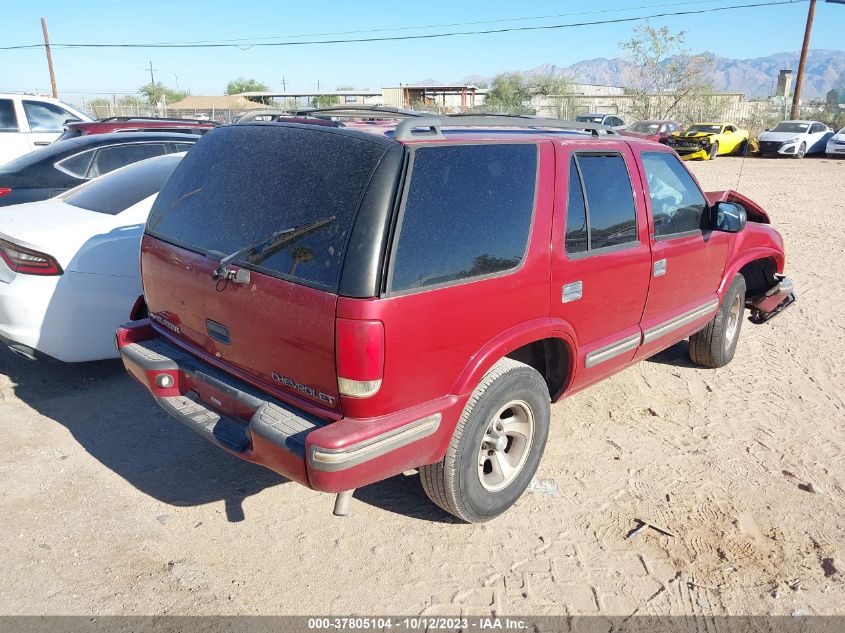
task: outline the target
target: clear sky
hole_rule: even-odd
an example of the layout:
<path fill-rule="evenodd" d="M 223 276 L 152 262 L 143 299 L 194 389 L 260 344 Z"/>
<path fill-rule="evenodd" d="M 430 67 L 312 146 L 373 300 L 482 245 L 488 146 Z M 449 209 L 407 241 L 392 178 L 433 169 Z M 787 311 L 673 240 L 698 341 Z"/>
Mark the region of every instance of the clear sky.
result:
<path fill-rule="evenodd" d="M 337 2 L 287 2 L 276 0 L 112 0 L 5 0 L 2 12 L 3 35 L 0 46 L 41 43 L 40 16 L 46 16 L 52 43 L 138 43 L 277 38 L 290 41 L 423 34 L 583 22 L 761 2 L 766 0 L 618 0 L 503 2 L 460 2 L 452 0 Z M 417 40 L 274 47 L 167 49 L 53 49 L 59 96 L 71 102 L 100 95 L 132 93 L 149 81 L 149 61 L 153 63 L 156 79 L 194 94 L 222 94 L 228 81 L 239 76 L 253 77 L 280 91 L 283 76 L 291 90 L 330 89 L 343 85 L 372 89 L 431 78 L 450 83 L 471 74 L 492 75 L 505 70 L 525 69 L 548 63 L 564 66 L 590 58 L 620 56 L 619 43 L 630 38 L 636 22 L 560 29 Z M 734 58 L 760 57 L 800 49 L 808 4 L 800 1 L 793 4 L 651 19 L 652 24 L 686 31 L 688 48 Z M 49 91 L 49 78 L 43 49 L 0 51 L 0 90 Z M 818 1 L 812 48 L 843 49 L 844 6 Z"/>

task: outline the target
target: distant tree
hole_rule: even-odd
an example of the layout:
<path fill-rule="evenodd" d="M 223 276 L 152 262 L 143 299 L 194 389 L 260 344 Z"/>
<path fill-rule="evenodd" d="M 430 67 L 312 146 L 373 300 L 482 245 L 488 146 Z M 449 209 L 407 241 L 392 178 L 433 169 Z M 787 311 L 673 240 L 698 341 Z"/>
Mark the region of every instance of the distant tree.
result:
<path fill-rule="evenodd" d="M 146 84 L 137 91 L 146 98 L 148 104 L 152 106 L 156 106 L 164 95 L 167 103 L 170 104 L 180 101 L 186 97 L 188 93 L 181 91 L 177 91 L 166 86 L 160 82 Z"/>
<path fill-rule="evenodd" d="M 103 97 L 100 97 L 92 99 L 87 103 L 91 107 L 108 107 L 111 103 L 109 99 Z"/>
<path fill-rule="evenodd" d="M 229 82 L 226 87 L 225 95 L 234 95 L 246 92 L 265 92 L 271 90 L 268 85 L 253 78 L 240 77 Z M 259 103 L 268 103 L 270 98 L 256 97 L 246 97 L 250 100 Z"/>
<path fill-rule="evenodd" d="M 630 86 L 634 98 L 631 113 L 634 117 L 642 119 L 650 118 L 665 119 L 679 116 L 691 103 L 710 100 L 715 93 L 712 77 L 715 59 L 710 54 L 693 54 L 684 48 L 685 35 L 683 31 L 672 34 L 666 26 L 658 28 L 645 23 L 635 28 L 635 37 L 621 44 L 631 65 Z"/>
<path fill-rule="evenodd" d="M 489 111 L 496 111 L 515 114 L 534 114 L 534 110 L 530 105 L 532 94 L 525 76 L 520 73 L 513 72 L 499 74 L 493 78 L 492 85 L 485 99 L 483 109 Z"/>
<path fill-rule="evenodd" d="M 122 107 L 137 107 L 142 105 L 142 101 L 138 97 L 131 95 L 127 95 L 122 97 L 118 100 L 117 104 Z"/>
<path fill-rule="evenodd" d="M 573 93 L 570 81 L 566 78 L 560 75 L 548 73 L 533 76 L 530 82 L 530 92 L 537 96 L 542 98 L 546 105 L 551 107 L 556 118 L 571 117 L 574 109 Z"/>
<path fill-rule="evenodd" d="M 316 107 L 328 107 L 334 105 L 336 105 L 340 103 L 339 97 L 335 96 L 323 95 L 316 95 L 312 100 L 312 105 Z"/>

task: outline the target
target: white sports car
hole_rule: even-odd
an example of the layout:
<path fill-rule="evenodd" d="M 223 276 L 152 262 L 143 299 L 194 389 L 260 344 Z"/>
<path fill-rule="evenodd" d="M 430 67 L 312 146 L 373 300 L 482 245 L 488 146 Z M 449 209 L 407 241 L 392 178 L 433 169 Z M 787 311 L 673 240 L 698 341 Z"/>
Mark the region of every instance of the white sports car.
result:
<path fill-rule="evenodd" d="M 824 153 L 827 141 L 833 133 L 831 129 L 822 123 L 816 121 L 800 120 L 792 120 L 779 122 L 775 127 L 760 134 L 758 138 L 761 155 L 776 155 L 789 156 L 800 159 L 807 154 L 818 153 Z"/>
<path fill-rule="evenodd" d="M 66 362 L 79 362 L 118 357 L 113 335 L 118 326 L 127 321 L 142 292 L 139 271 L 140 242 L 147 217 L 157 194 L 185 153 L 178 153 L 152 158 L 123 168 L 77 187 L 55 198 L 39 202 L 13 205 L 0 210 L 0 338 L 13 352 L 30 359 L 46 356 Z"/>
<path fill-rule="evenodd" d="M 845 127 L 844 127 L 834 135 L 828 139 L 825 152 L 826 150 L 827 157 L 832 158 L 840 156 L 845 156 Z"/>

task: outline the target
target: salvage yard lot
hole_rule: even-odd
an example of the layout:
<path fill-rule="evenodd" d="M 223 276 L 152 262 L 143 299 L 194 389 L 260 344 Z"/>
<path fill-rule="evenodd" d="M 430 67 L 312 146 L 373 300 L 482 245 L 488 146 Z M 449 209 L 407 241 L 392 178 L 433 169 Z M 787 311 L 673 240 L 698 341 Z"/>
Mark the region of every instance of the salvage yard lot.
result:
<path fill-rule="evenodd" d="M 735 361 L 719 371 L 692 367 L 683 343 L 553 407 L 549 442 L 534 487 L 506 514 L 484 525 L 461 525 L 427 501 L 415 475 L 401 476 L 358 491 L 349 517 L 332 517 L 333 497 L 288 484 L 276 474 L 230 457 L 161 412 L 144 389 L 130 381 L 117 361 L 77 366 L 31 363 L 0 351 L 0 413 L 5 439 L 0 465 L 4 550 L 0 556 L 0 614 L 316 614 L 650 614 L 845 614 L 845 319 L 840 303 L 845 295 L 845 161 L 720 158 L 690 165 L 706 190 L 736 188 L 767 208 L 786 241 L 788 275 L 795 281 L 800 302 L 766 326 L 744 324 Z M 628 539 L 639 518 L 666 529 L 673 537 L 649 528 Z"/>

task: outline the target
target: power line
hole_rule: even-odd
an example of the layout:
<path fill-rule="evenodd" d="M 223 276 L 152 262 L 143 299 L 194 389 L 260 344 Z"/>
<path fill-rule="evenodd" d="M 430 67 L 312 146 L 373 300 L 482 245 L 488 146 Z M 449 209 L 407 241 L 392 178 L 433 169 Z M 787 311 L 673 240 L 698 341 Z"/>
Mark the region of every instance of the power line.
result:
<path fill-rule="evenodd" d="M 254 42 L 247 44 L 240 44 L 219 42 L 199 43 L 150 43 L 120 44 L 112 43 L 90 44 L 52 44 L 53 48 L 59 47 L 73 49 L 84 48 L 238 48 L 245 50 L 255 47 L 270 47 L 293 46 L 416 40 L 463 36 L 499 34 L 501 33 L 552 30 L 611 24 L 627 23 L 658 18 L 706 14 L 747 8 L 768 7 L 806 2 L 808 0 L 779 0 L 771 2 L 760 2 L 682 11 L 656 13 L 650 15 L 561 24 L 513 27 L 472 31 L 457 31 L 441 33 L 345 39 L 269 42 Z M 0 50 L 17 50 L 41 48 L 43 44 L 0 46 Z"/>
<path fill-rule="evenodd" d="M 671 6 L 677 6 L 711 4 L 723 2 L 726 0 L 692 0 L 684 2 L 675 2 L 611 9 L 607 9 L 536 16 L 505 18 L 489 20 L 411 26 L 387 27 L 372 29 L 284 35 L 207 40 L 191 40 L 179 42 L 167 42 L 153 43 L 159 46 L 175 44 L 186 44 L 255 42 L 287 38 L 294 39 L 308 37 L 319 37 L 339 35 L 349 35 L 414 30 L 468 26 L 551 19 L 553 18 L 614 13 L 634 11 Z"/>

